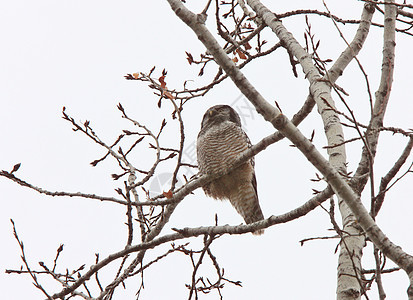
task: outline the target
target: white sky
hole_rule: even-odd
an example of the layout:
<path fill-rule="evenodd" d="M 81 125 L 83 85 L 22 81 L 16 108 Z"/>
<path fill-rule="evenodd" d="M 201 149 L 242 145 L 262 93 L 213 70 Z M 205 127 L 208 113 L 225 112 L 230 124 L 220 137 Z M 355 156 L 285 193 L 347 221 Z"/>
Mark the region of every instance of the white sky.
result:
<path fill-rule="evenodd" d="M 78 121 L 90 120 L 95 131 L 109 144 L 115 140 L 123 128 L 134 129 L 121 117 L 115 105 L 120 101 L 130 116 L 157 131 L 162 119 L 166 118 L 171 127 L 161 140 L 167 148 L 177 145 L 176 126 L 170 116 L 171 108 L 165 100 L 161 110 L 156 107 L 157 99 L 144 84 L 125 80 L 123 75 L 139 71 L 146 72 L 156 64 L 158 76 L 164 67 L 168 70 L 167 82 L 169 88 L 181 88 L 184 80 L 194 80 L 193 86 L 206 82 L 210 73 L 201 78 L 197 78 L 198 68 L 187 64 L 184 51 L 190 52 L 197 58 L 204 48 L 192 33 L 173 13 L 165 1 L 60 1 L 38 1 L 16 0 L 3 3 L 0 13 L 2 44 L 0 51 L 0 169 L 11 170 L 15 163 L 22 163 L 16 176 L 49 190 L 78 191 L 116 197 L 115 189 L 123 184 L 110 179 L 110 173 L 120 173 L 115 163 L 107 161 L 94 168 L 88 164 L 106 153 L 81 134 L 72 131 L 70 124 L 61 118 L 62 106 Z M 13 236 L 10 218 L 15 221 L 29 261 L 35 269 L 39 260 L 51 265 L 57 248 L 62 243 L 66 245 L 60 261 L 61 272 L 93 263 L 97 252 L 102 259 L 112 252 L 121 250 L 126 242 L 125 209 L 113 204 L 84 199 L 46 197 L 0 177 L 0 234 L 2 246 L 0 264 L 0 287 L 3 299 L 43 299 L 41 292 L 34 288 L 28 276 L 6 275 L 4 269 L 19 269 L 21 265 L 19 247 Z M 308 242 L 302 248 L 298 242 L 304 238 L 331 235 L 328 215 L 319 208 L 297 221 L 267 229 L 264 236 L 224 236 L 213 244 L 212 249 L 229 279 L 242 281 L 244 288 L 227 285 L 223 291 L 224 299 L 331 299 L 335 298 L 337 257 L 334 251 L 338 240 Z M 322 190 L 324 185 L 310 182 L 316 171 L 286 140 L 270 147 L 256 158 L 256 169 L 261 206 L 265 216 L 276 215 L 289 211 L 312 197 L 312 188 Z M 270 102 L 277 100 L 286 115 L 291 117 L 301 105 L 309 88 L 298 67 L 300 78 L 294 80 L 284 49 L 244 70 L 247 77 Z M 174 254 L 145 272 L 145 288 L 140 299 L 180 299 L 188 297 L 184 283 L 190 283 L 191 267 L 189 259 L 181 254 Z M 410 58 L 413 39 L 398 35 L 397 46 L 396 75 L 385 125 L 412 129 L 411 113 L 413 109 Z M 413 209 L 411 176 L 389 192 L 378 221 L 387 235 L 409 253 L 413 253 L 413 241 L 408 233 L 413 225 L 410 213 Z M 240 224 L 242 220 L 228 203 L 208 200 L 200 189 L 179 205 L 165 234 L 173 227 L 212 225 L 217 212 L 221 224 Z M 183 115 L 186 121 L 186 144 L 188 152 L 198 133 L 201 119 L 205 109 L 217 103 L 235 104 L 241 113 L 248 113 L 243 98 L 229 80 L 206 96 L 192 101 L 185 108 Z M 339 82 L 350 94 L 349 101 L 361 122 L 368 121 L 368 100 L 362 75 L 353 62 Z M 313 32 L 321 40 L 320 55 L 334 60 L 345 48 L 329 20 L 312 16 Z M 360 57 L 368 73 L 373 92 L 378 88 L 381 54 L 381 33 L 374 29 Z M 378 182 L 401 152 L 406 140 L 383 133 L 375 170 Z M 401 273 L 384 276 L 384 286 L 389 299 L 404 299 L 408 283 L 407 276 Z M 254 143 L 274 131 L 256 112 L 243 120 L 245 129 Z M 316 129 L 315 140 L 319 149 L 326 144 L 321 123 L 315 110 L 300 128 L 308 136 Z M 343 17 L 359 19 L 361 3 L 340 5 L 329 3 L 332 12 Z M 295 8 L 323 8 L 320 1 L 290 1 L 273 8 L 280 12 Z M 304 16 L 283 22 L 303 43 Z M 349 171 L 353 171 L 360 157 L 360 142 L 348 148 Z M 135 165 L 140 166 L 149 165 L 153 156 L 148 152 L 136 152 Z M 121 290 L 115 299 L 132 298 L 138 279 L 126 281 L 132 294 Z M 357 27 L 347 24 L 343 29 L 349 40 Z M 371 246 L 366 249 L 365 268 L 371 268 Z M 58 292 L 60 288 L 46 280 L 44 285 Z M 164 252 L 165 247 L 148 255 L 148 259 Z M 215 292 L 201 298 L 218 299 Z M 190 240 L 194 248 L 200 245 L 198 240 Z M 362 199 L 367 203 L 369 194 L 367 189 Z M 214 20 L 212 14 L 207 22 L 213 26 Z M 160 173 L 169 171 L 167 163 Z M 276 40 L 268 34 L 268 41 Z M 369 299 L 376 299 L 373 291 Z M 356 136 L 350 131 L 348 138 Z"/>

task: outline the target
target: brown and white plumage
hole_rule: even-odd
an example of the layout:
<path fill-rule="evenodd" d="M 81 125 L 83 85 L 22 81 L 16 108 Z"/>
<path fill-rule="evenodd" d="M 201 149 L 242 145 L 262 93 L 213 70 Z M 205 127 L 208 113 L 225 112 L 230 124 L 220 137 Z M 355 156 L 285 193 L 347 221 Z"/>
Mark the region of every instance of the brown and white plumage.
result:
<path fill-rule="evenodd" d="M 202 174 L 220 174 L 224 173 L 232 166 L 236 159 L 240 154 L 251 146 L 250 140 L 241 127 L 241 123 L 239 115 L 229 105 L 217 105 L 208 109 L 204 115 L 197 141 L 197 148 L 198 166 Z M 244 219 L 247 224 L 249 224 L 264 219 L 258 200 L 257 189 L 257 185 L 254 168 L 254 160 L 253 158 L 248 161 L 228 174 L 221 177 L 209 183 L 203 187 L 205 194 L 216 199 L 228 199 L 237 211 Z M 264 230 L 258 230 L 253 234 L 262 234 Z"/>

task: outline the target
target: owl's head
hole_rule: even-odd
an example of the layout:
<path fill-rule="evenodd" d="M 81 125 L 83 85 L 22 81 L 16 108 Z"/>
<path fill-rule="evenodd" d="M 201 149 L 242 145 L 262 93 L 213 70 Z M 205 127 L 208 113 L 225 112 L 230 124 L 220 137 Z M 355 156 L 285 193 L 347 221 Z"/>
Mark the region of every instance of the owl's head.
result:
<path fill-rule="evenodd" d="M 228 121 L 232 122 L 239 126 L 241 126 L 241 121 L 239 116 L 235 110 L 231 107 L 227 105 L 216 105 L 214 106 L 209 108 L 205 113 L 202 120 L 201 129 L 203 129 L 214 125 L 218 125 L 223 122 Z"/>

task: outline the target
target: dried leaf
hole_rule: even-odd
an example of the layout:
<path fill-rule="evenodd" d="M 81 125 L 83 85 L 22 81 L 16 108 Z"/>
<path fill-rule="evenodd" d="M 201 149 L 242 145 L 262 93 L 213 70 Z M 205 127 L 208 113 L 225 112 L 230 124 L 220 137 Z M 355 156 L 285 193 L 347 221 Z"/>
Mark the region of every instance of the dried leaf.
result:
<path fill-rule="evenodd" d="M 168 192 L 163 192 L 163 194 L 167 199 L 171 199 L 173 197 L 173 193 L 170 189 Z"/>
<path fill-rule="evenodd" d="M 161 75 L 163 76 L 159 77 L 159 81 L 160 83 L 162 88 L 166 88 L 166 83 L 164 79 L 165 79 L 165 75 Z"/>
<path fill-rule="evenodd" d="M 247 59 L 246 55 L 239 49 L 236 49 L 236 51 L 240 58 L 245 60 L 246 59 Z"/>
<path fill-rule="evenodd" d="M 140 74 L 137 72 L 138 73 L 133 73 L 132 75 L 134 79 L 138 79 Z"/>

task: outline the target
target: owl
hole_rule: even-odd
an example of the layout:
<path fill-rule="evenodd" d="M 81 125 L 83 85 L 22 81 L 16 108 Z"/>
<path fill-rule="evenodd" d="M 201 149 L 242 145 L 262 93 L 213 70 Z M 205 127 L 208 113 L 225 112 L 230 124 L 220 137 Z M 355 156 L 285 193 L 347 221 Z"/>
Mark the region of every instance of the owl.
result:
<path fill-rule="evenodd" d="M 208 109 L 203 117 L 201 128 L 197 140 L 197 154 L 198 166 L 201 174 L 220 174 L 226 172 L 233 164 L 238 156 L 252 145 L 248 137 L 241 127 L 241 121 L 239 116 L 234 109 L 227 105 L 217 105 Z M 203 189 L 206 195 L 219 200 L 228 199 L 232 205 L 248 224 L 264 219 L 259 203 L 257 192 L 257 185 L 254 167 L 254 160 L 252 157 L 250 160 L 233 170 L 229 173 L 212 181 L 204 186 Z M 253 234 L 258 235 L 262 234 L 264 230 L 257 230 Z"/>

